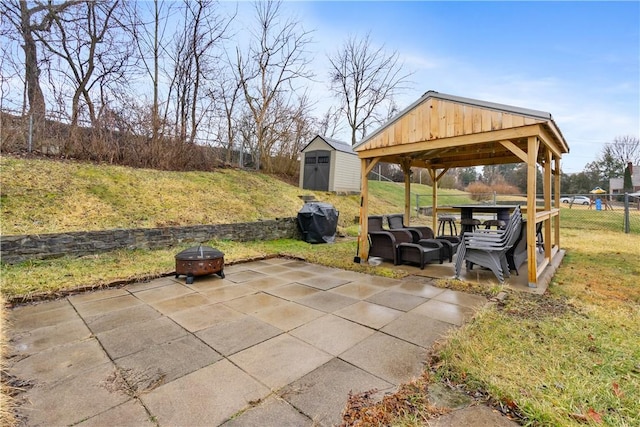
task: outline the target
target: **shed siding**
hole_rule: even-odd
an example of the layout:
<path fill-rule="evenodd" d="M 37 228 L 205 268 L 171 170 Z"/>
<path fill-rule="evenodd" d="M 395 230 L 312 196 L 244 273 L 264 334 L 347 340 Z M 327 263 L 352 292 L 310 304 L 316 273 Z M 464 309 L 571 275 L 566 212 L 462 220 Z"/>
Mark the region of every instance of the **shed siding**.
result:
<path fill-rule="evenodd" d="M 330 188 L 334 191 L 345 191 L 354 192 L 360 191 L 360 160 L 357 156 L 342 152 L 336 151 L 331 155 L 335 160 L 335 164 L 332 164 L 332 180 L 330 183 Z"/>

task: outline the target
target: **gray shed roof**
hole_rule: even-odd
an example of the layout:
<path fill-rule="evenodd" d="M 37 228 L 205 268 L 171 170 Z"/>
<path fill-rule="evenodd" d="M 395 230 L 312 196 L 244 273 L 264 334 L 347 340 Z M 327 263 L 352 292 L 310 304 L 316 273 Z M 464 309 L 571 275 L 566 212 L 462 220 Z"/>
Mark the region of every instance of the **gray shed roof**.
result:
<path fill-rule="evenodd" d="M 349 154 L 358 155 L 353 150 L 351 145 L 345 142 L 341 141 L 335 139 L 320 135 L 316 135 L 301 151 L 305 151 L 305 150 L 316 138 L 320 138 L 332 148 L 338 151 L 344 152 Z"/>

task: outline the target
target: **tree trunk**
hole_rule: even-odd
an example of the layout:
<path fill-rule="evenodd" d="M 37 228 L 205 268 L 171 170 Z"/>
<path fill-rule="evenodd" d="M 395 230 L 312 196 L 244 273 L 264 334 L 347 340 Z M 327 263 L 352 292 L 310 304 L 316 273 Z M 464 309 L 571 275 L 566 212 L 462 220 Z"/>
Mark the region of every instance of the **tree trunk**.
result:
<path fill-rule="evenodd" d="M 20 0 L 21 16 L 21 27 L 22 35 L 24 40 L 23 49 L 25 53 L 25 78 L 29 111 L 33 121 L 32 138 L 38 144 L 44 128 L 46 108 L 44 96 L 39 81 L 40 70 L 38 66 L 37 51 L 37 47 L 32 33 L 31 16 L 31 12 L 28 7 L 26 0 Z"/>

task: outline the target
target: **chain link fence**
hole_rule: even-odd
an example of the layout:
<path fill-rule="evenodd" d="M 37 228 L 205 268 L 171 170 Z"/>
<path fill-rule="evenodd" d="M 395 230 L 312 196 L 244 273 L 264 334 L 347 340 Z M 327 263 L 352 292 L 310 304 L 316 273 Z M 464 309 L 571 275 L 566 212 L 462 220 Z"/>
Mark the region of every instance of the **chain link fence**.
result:
<path fill-rule="evenodd" d="M 561 197 L 560 209 L 561 227 L 589 231 L 596 230 L 607 230 L 635 234 L 640 234 L 640 197 L 628 195 L 616 195 L 572 194 Z M 526 194 L 504 195 L 493 193 L 486 194 L 474 194 L 456 195 L 438 194 L 438 207 L 443 208 L 466 204 L 517 204 L 526 205 Z M 412 211 L 418 219 L 427 223 L 432 219 L 432 194 L 416 194 L 412 193 Z M 481 220 L 494 219 L 491 214 L 481 214 Z M 539 208 L 544 207 L 544 202 L 540 197 L 536 202 Z"/>

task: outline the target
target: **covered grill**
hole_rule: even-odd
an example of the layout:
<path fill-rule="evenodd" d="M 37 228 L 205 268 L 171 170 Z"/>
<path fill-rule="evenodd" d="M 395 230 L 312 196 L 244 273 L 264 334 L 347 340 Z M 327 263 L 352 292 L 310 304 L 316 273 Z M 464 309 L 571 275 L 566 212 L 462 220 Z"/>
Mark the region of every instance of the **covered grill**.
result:
<path fill-rule="evenodd" d="M 302 233 L 303 240 L 309 243 L 333 243 L 335 239 L 339 213 L 331 204 L 316 202 L 308 202 L 302 207 L 297 216 L 298 223 Z"/>
<path fill-rule="evenodd" d="M 217 273 L 221 278 L 225 278 L 224 271 L 224 253 L 214 248 L 204 246 L 203 245 L 186 249 L 175 256 L 176 264 L 176 279 L 181 275 L 187 275 L 186 284 L 192 284 L 195 276 L 199 276 Z"/>

